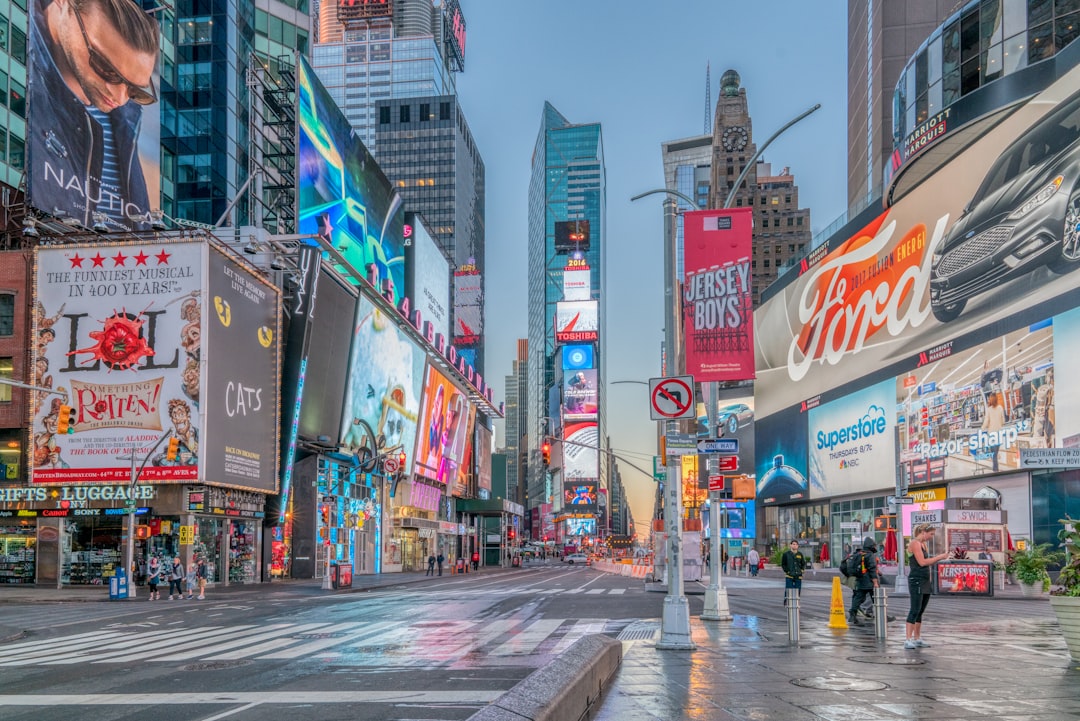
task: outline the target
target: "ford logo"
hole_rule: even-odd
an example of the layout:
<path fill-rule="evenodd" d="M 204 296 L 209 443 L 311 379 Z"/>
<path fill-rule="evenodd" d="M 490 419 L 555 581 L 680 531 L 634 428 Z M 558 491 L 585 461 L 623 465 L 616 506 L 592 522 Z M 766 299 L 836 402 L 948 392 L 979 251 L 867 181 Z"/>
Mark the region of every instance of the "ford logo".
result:
<path fill-rule="evenodd" d="M 975 232 L 973 231 L 969 231 L 964 237 L 966 238 L 964 239 L 969 239 L 974 236 Z"/>

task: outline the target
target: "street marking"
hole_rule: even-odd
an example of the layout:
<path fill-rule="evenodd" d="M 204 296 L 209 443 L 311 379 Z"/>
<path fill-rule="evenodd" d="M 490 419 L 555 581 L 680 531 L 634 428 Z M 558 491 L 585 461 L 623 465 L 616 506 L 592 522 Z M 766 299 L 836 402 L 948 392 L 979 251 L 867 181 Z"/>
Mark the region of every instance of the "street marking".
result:
<path fill-rule="evenodd" d="M 624 594 L 627 589 L 623 588 L 616 588 L 610 590 L 610 594 L 615 595 L 619 595 Z"/>
<path fill-rule="evenodd" d="M 541 619 L 533 623 L 523 631 L 493 650 L 491 656 L 529 655 L 547 638 L 562 625 L 565 619 Z"/>
<path fill-rule="evenodd" d="M 151 660 L 158 661 L 179 661 L 200 658 L 218 659 L 235 657 L 228 654 L 217 656 L 219 652 L 240 647 L 245 647 L 250 644 L 285 635 L 300 633 L 329 625 L 324 623 L 312 623 L 303 625 L 285 624 L 276 624 L 260 627 L 262 632 L 255 635 L 237 637 L 233 635 L 224 643 L 209 645 L 201 639 L 193 643 L 184 644 L 179 647 L 163 649 L 165 654 Z M 120 659 L 110 659 L 110 662 L 139 659 L 138 655 Z M 168 653 L 174 650 L 183 651 L 179 653 Z"/>
<path fill-rule="evenodd" d="M 278 652 L 259 656 L 258 659 L 275 660 L 292 659 L 322 650 L 343 643 L 343 638 L 326 638 L 317 640 Z M 356 624 L 364 627 L 362 633 L 352 636 L 349 641 L 374 635 L 387 628 L 403 625 L 399 622 L 380 622 L 371 624 Z"/>
<path fill-rule="evenodd" d="M 608 589 L 589 589 L 586 593 L 586 595 L 592 595 L 601 594 L 605 593 Z"/>
<path fill-rule="evenodd" d="M 586 635 L 603 633 L 606 623 L 605 621 L 589 620 L 579 620 L 575 624 L 563 637 L 552 650 L 552 653 L 559 654 L 566 650 L 575 642 Z"/>

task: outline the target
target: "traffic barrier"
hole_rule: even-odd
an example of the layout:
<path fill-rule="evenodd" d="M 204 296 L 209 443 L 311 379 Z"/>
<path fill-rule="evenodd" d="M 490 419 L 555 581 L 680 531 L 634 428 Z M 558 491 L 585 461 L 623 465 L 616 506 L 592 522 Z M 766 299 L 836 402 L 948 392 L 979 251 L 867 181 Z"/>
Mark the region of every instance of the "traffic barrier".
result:
<path fill-rule="evenodd" d="M 828 627 L 835 629 L 847 629 L 849 628 L 846 618 L 846 609 L 844 603 L 842 588 L 839 577 L 834 576 L 831 596 L 830 613 Z"/>

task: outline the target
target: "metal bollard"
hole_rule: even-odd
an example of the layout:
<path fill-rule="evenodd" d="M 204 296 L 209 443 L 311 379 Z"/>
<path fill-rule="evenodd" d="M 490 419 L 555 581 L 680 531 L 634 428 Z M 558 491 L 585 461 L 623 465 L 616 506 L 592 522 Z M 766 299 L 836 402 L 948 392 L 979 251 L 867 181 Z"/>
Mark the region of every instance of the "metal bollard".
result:
<path fill-rule="evenodd" d="M 877 586 L 873 590 L 874 626 L 876 639 L 882 641 L 886 640 L 887 636 L 887 610 L 886 589 L 881 586 Z"/>
<path fill-rule="evenodd" d="M 798 590 L 793 588 L 787 588 L 785 594 L 787 613 L 789 644 L 798 644 L 800 633 L 799 612 L 799 601 Z"/>

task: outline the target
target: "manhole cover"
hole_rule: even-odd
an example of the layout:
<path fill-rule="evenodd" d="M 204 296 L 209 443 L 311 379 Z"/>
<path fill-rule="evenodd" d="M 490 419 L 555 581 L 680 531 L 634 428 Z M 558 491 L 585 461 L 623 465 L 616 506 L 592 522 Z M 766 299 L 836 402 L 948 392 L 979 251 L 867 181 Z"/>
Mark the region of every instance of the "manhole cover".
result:
<path fill-rule="evenodd" d="M 621 641 L 640 640 L 651 640 L 655 638 L 656 634 L 661 628 L 658 624 L 631 624 L 622 630 L 616 638 Z"/>
<path fill-rule="evenodd" d="M 183 667 L 183 670 L 190 671 L 220 670 L 245 666 L 252 662 L 249 660 L 238 660 L 234 661 L 216 661 L 190 664 Z"/>
<path fill-rule="evenodd" d="M 849 657 L 849 660 L 862 663 L 874 664 L 897 665 L 921 665 L 927 662 L 923 659 L 915 656 L 907 655 L 868 655 L 864 656 L 855 656 Z"/>
<path fill-rule="evenodd" d="M 880 682 L 853 678 L 833 677 L 811 677 L 791 680 L 793 684 L 797 686 L 821 690 L 852 691 L 869 691 L 882 690 L 889 687 L 885 684 Z"/>

